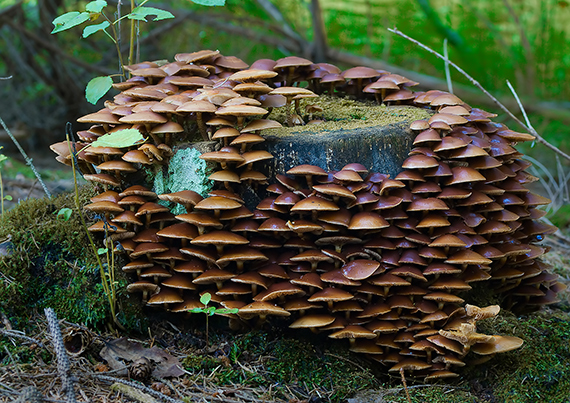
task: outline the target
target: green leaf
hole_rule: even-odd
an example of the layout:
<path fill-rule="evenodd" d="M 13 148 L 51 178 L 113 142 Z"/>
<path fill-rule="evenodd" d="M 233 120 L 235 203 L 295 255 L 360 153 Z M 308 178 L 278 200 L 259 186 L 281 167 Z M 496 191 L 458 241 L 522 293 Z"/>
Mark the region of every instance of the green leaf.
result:
<path fill-rule="evenodd" d="M 228 309 L 222 308 L 218 309 L 217 309 L 215 313 L 218 314 L 234 314 L 239 312 L 239 309 L 235 308 Z"/>
<path fill-rule="evenodd" d="M 70 218 L 72 214 L 72 209 L 68 208 L 62 208 L 58 211 L 57 215 L 57 219 L 63 219 L 64 221 L 68 221 Z"/>
<path fill-rule="evenodd" d="M 4 195 L 4 200 L 10 201 L 14 200 L 13 199 L 11 195 L 6 195 L 5 197 Z"/>
<path fill-rule="evenodd" d="M 0 154 L 0 162 L 2 162 L 6 160 L 7 160 L 8 157 L 3 154 Z"/>
<path fill-rule="evenodd" d="M 86 88 L 85 93 L 87 101 L 93 104 L 96 104 L 100 98 L 104 96 L 112 87 L 113 82 L 111 77 L 107 76 L 99 76 L 101 77 L 96 77 L 90 80 Z"/>
<path fill-rule="evenodd" d="M 98 248 L 97 250 L 97 254 L 100 255 L 102 255 L 106 253 L 107 252 L 107 248 Z"/>
<path fill-rule="evenodd" d="M 144 138 L 138 129 L 134 129 L 125 129 L 119 130 L 115 132 L 106 134 L 100 137 L 95 141 L 91 143 L 91 146 L 96 147 L 107 147 L 124 148 L 143 143 L 145 140 Z"/>
<path fill-rule="evenodd" d="M 51 33 L 53 34 L 72 28 L 85 22 L 90 19 L 90 13 L 84 12 L 73 11 L 64 14 L 56 18 L 52 22 L 54 26 L 55 26 Z"/>
<path fill-rule="evenodd" d="M 225 0 L 190 0 L 196 4 L 200 5 L 209 6 L 224 6 L 225 4 Z"/>
<path fill-rule="evenodd" d="M 107 21 L 103 22 L 99 24 L 91 25 L 86 26 L 83 31 L 83 38 L 86 38 L 94 33 L 104 30 L 111 24 Z M 112 85 L 112 81 L 111 79 L 111 83 Z"/>
<path fill-rule="evenodd" d="M 203 313 L 204 311 L 204 309 L 202 308 L 194 308 L 190 310 L 187 312 L 194 313 Z"/>
<path fill-rule="evenodd" d="M 85 6 L 85 10 L 88 12 L 93 13 L 101 13 L 102 9 L 107 6 L 107 2 L 104 0 L 96 0 L 90 2 Z"/>
<path fill-rule="evenodd" d="M 147 22 L 146 17 L 150 15 L 154 15 L 157 16 L 151 20 L 153 21 L 157 21 L 176 17 L 173 14 L 167 11 L 152 7 L 147 7 L 139 6 L 134 9 L 131 13 L 126 16 L 130 19 L 140 20 Z"/>
<path fill-rule="evenodd" d="M 213 306 L 207 308 L 203 311 L 209 316 L 213 316 L 216 311 L 216 308 Z"/>
<path fill-rule="evenodd" d="M 211 300 L 211 294 L 206 292 L 200 298 L 200 302 L 205 305 L 207 306 Z"/>

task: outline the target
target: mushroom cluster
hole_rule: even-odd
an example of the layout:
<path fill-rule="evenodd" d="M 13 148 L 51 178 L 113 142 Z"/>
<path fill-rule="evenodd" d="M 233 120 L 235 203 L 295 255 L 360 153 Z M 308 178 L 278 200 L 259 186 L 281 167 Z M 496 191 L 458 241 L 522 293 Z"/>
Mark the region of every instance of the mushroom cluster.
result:
<path fill-rule="evenodd" d="M 524 171 L 529 165 L 513 145 L 534 139 L 490 120 L 496 115 L 471 107 L 453 95 L 442 91 L 412 92 L 415 82 L 395 74 L 359 66 L 342 72 L 335 66 L 295 57 L 257 60 L 251 67 L 236 57 L 221 56 L 216 50 L 177 54 L 174 61 L 160 66 L 150 61 L 127 67 L 133 77 L 114 86 L 121 92 L 100 111 L 77 120 L 94 126 L 78 133 L 78 142 L 51 145 L 59 162 L 71 164 L 71 151 L 81 149 L 104 134 L 127 128 L 138 128 L 147 142 L 129 148 L 89 147 L 77 154 L 77 166 L 87 179 L 100 185 L 101 191 L 86 208 L 100 218 L 91 228 L 130 260 L 122 269 L 134 278 L 127 291 L 141 293 L 144 303 L 181 313 L 200 306 L 200 295 L 209 292 L 214 304 L 240 310 L 229 316 L 231 326 L 260 326 L 271 316 L 289 317 L 290 327 L 328 332 L 331 338 L 349 338 L 352 351 L 367 354 L 393 371 L 408 370 L 429 380 L 455 376 L 454 368 L 465 365 L 464 358 L 469 351 L 485 355 L 517 348 L 523 343 L 521 339 L 477 334 L 475 321 L 496 315 L 499 307 L 480 308 L 463 303 L 473 283 L 485 282 L 504 298 L 504 307 L 521 311 L 556 302 L 556 295 L 563 287 L 539 258 L 547 249 L 536 244 L 555 229 L 539 221 L 544 212 L 537 208 L 550 201 L 529 191 L 525 185 L 538 179 Z M 354 97 L 379 103 L 409 105 L 434 111 L 431 119 L 412 122 L 410 130 L 416 134 L 412 149 L 395 179 L 355 162 L 330 172 L 313 165 L 299 165 L 269 178 L 257 166 L 274 157 L 263 148 L 262 130 L 311 123 L 319 107 L 302 103 L 323 93 Z M 215 150 L 201 155 L 215 170 L 209 177 L 215 185 L 207 196 L 188 190 L 158 195 L 146 188 L 140 167 L 159 169 L 166 165 L 179 143 L 199 140 L 216 141 Z M 255 206 L 247 206 L 242 197 L 244 187 L 266 196 Z M 283 123 L 267 118 L 275 107 L 286 109 Z M 167 203 L 185 211 L 176 216 Z"/>

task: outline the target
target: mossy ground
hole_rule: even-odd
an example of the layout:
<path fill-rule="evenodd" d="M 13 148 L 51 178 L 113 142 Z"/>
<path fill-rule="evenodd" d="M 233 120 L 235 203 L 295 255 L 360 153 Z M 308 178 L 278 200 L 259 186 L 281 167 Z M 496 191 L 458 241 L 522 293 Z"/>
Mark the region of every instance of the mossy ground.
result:
<path fill-rule="evenodd" d="M 94 328 L 99 328 L 106 323 L 109 317 L 109 304 L 103 289 L 98 265 L 75 206 L 74 195 L 68 193 L 49 199 L 30 199 L 19 203 L 17 207 L 5 213 L 0 222 L 0 240 L 3 240 L 3 256 L 0 262 L 0 312 L 7 317 L 15 328 L 25 329 L 35 315 L 43 312 L 43 308 L 51 306 L 59 317 Z M 84 206 L 95 193 L 90 187 L 83 187 L 80 192 L 80 204 Z M 126 281 L 119 270 L 117 278 L 118 300 L 122 303 Z M 127 322 L 134 319 L 133 304 L 128 304 L 121 312 L 121 318 Z M 57 213 L 66 208 L 74 210 L 68 219 Z"/>

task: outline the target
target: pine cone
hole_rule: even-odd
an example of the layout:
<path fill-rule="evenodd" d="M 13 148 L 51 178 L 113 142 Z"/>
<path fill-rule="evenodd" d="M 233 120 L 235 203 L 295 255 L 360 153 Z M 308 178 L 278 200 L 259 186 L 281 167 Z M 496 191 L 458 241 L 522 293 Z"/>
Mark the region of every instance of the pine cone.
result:
<path fill-rule="evenodd" d="M 149 379 L 152 371 L 152 366 L 151 361 L 144 357 L 141 357 L 132 363 L 129 368 L 129 377 L 136 380 L 140 381 L 144 381 Z"/>

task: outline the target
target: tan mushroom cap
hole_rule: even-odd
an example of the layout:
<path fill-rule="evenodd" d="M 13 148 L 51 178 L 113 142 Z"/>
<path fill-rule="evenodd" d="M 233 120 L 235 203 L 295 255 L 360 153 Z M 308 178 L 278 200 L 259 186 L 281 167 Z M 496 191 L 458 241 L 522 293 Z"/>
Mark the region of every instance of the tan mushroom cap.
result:
<path fill-rule="evenodd" d="M 247 239 L 240 235 L 227 231 L 221 231 L 217 230 L 204 234 L 200 235 L 192 240 L 191 243 L 197 245 L 213 245 L 217 246 L 234 245 L 244 245 L 250 243 Z"/>
<path fill-rule="evenodd" d="M 156 113 L 151 111 L 146 111 L 142 112 L 139 112 L 124 116 L 119 119 L 120 123 L 139 124 L 162 124 L 167 122 L 167 118 L 162 115 Z"/>
<path fill-rule="evenodd" d="M 177 108 L 177 112 L 190 112 L 207 113 L 211 113 L 215 112 L 218 108 L 213 104 L 207 101 L 201 100 L 195 101 L 197 100 L 192 100 L 181 105 Z"/>
<path fill-rule="evenodd" d="M 490 341 L 477 344 L 471 347 L 471 351 L 475 352 L 476 354 L 483 355 L 488 355 L 492 354 L 505 352 L 513 350 L 521 347 L 524 342 L 522 339 L 514 336 L 504 336 L 497 335 L 491 336 L 492 338 Z"/>
<path fill-rule="evenodd" d="M 415 358 L 404 358 L 395 365 L 389 369 L 389 372 L 399 372 L 402 370 L 418 371 L 430 368 L 431 365 L 422 360 Z"/>
<path fill-rule="evenodd" d="M 120 124 L 119 117 L 114 115 L 109 109 L 106 108 L 94 113 L 86 115 L 77 119 L 77 122 L 82 123 L 88 123 L 111 124 Z"/>
<path fill-rule="evenodd" d="M 200 210 L 228 210 L 240 208 L 242 204 L 232 199 L 220 196 L 211 196 L 202 200 L 194 206 L 195 209 Z"/>
<path fill-rule="evenodd" d="M 255 119 L 248 123 L 241 131 L 241 133 L 248 133 L 263 130 L 282 127 L 281 123 L 270 119 Z"/>
<path fill-rule="evenodd" d="M 285 317 L 290 316 L 290 312 L 276 305 L 267 302 L 261 301 L 255 301 L 239 309 L 238 315 L 246 319 L 250 319 L 258 315 L 262 321 L 268 315 Z"/>
<path fill-rule="evenodd" d="M 88 205 L 84 206 L 84 209 L 98 213 L 120 213 L 125 210 L 117 203 L 110 201 L 99 201 Z"/>
<path fill-rule="evenodd" d="M 243 82 L 247 82 L 267 79 L 272 78 L 278 75 L 278 73 L 273 71 L 266 70 L 252 69 L 245 69 L 247 70 L 242 70 L 235 73 L 228 77 L 228 80 Z"/>
<path fill-rule="evenodd" d="M 266 109 L 255 106 L 249 105 L 231 105 L 229 106 L 224 106 L 219 108 L 215 113 L 220 116 L 228 116 L 243 117 L 260 115 L 264 115 L 268 113 Z"/>
<path fill-rule="evenodd" d="M 148 305 L 169 304 L 180 303 L 184 301 L 184 300 L 176 290 L 172 288 L 166 287 L 162 287 L 158 293 L 153 295 L 147 302 Z"/>
<path fill-rule="evenodd" d="M 317 328 L 326 326 L 332 324 L 336 318 L 334 316 L 326 314 L 308 314 L 310 315 L 305 315 L 299 318 L 289 325 L 290 328 L 298 329 L 299 328 Z"/>

